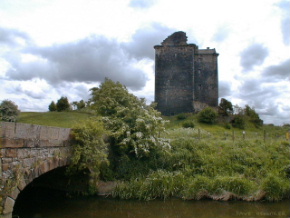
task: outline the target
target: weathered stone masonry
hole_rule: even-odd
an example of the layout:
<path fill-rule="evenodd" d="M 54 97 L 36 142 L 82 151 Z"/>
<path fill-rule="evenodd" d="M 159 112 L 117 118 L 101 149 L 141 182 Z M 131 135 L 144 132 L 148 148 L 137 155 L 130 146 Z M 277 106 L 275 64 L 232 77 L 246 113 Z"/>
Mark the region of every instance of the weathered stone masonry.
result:
<path fill-rule="evenodd" d="M 176 32 L 167 38 L 159 45 L 154 46 L 155 52 L 155 102 L 157 102 L 157 109 L 165 115 L 172 115 L 185 112 L 193 112 L 198 110 L 205 105 L 213 106 L 214 107 L 218 105 L 218 74 L 217 59 L 218 55 L 214 49 L 200 49 L 194 44 L 187 44 L 187 35 L 183 32 Z"/>
<path fill-rule="evenodd" d="M 37 125 L 17 123 L 10 123 L 2 122 L 0 130 L 0 155 L 1 159 L 0 164 L 0 173 L 1 177 L 0 184 L 0 217 L 11 217 L 15 201 L 18 195 L 32 180 L 45 173 L 55 168 L 67 165 L 70 154 L 70 148 L 69 143 L 71 130 L 67 128 L 50 127 Z"/>

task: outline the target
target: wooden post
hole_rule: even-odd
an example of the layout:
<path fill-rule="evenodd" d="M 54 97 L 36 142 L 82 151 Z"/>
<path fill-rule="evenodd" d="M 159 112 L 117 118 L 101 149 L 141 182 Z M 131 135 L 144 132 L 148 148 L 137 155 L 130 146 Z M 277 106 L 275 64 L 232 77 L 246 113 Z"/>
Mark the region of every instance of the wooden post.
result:
<path fill-rule="evenodd" d="M 198 138 L 200 141 L 201 138 L 200 129 L 198 129 Z"/>

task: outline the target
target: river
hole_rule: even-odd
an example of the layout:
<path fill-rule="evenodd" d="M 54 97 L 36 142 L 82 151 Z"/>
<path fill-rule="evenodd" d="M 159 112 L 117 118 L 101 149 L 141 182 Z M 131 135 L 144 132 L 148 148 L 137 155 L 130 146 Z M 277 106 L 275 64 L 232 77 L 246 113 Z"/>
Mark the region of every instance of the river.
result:
<path fill-rule="evenodd" d="M 119 200 L 101 197 L 91 197 L 87 198 L 78 198 L 74 199 L 60 198 L 57 200 L 48 199 L 31 202 L 25 201 L 14 213 L 14 217 L 27 218 L 273 218 L 279 218 L 281 217 L 286 218 L 290 217 L 290 200 L 272 203 L 266 202 L 247 202 L 235 201 L 223 202 L 207 200 L 199 201 L 184 201 L 180 199 L 155 200 L 146 202 L 145 201 L 131 200 Z"/>

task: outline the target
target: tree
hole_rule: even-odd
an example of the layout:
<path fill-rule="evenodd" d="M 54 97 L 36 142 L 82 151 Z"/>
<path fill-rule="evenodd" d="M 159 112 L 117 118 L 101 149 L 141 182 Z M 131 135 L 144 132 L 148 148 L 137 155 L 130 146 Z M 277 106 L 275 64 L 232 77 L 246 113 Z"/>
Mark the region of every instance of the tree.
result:
<path fill-rule="evenodd" d="M 111 80 L 107 79 L 101 84 L 99 88 L 91 88 L 91 97 L 90 102 L 91 108 L 95 110 L 99 116 L 103 116 L 103 121 L 107 130 L 111 132 L 110 136 L 111 146 L 114 151 L 120 154 L 132 155 L 137 158 L 140 158 L 145 156 L 149 156 L 151 151 L 157 147 L 168 147 L 169 143 L 165 140 L 159 137 L 160 133 L 165 130 L 164 125 L 165 121 L 161 118 L 160 113 L 151 107 L 146 105 L 144 99 L 140 99 L 129 93 L 126 87 L 118 82 L 116 83 Z"/>
<path fill-rule="evenodd" d="M 57 111 L 57 107 L 54 101 L 52 101 L 48 108 L 50 109 L 48 110 L 52 112 L 53 111 Z"/>
<path fill-rule="evenodd" d="M 241 129 L 245 129 L 245 124 L 246 124 L 245 120 L 245 116 L 241 114 L 235 114 L 232 121 L 231 122 L 233 127 L 235 127 Z"/>
<path fill-rule="evenodd" d="M 80 110 L 86 107 L 86 102 L 83 100 L 78 101 L 80 102 L 75 101 L 72 103 L 74 110 Z"/>
<path fill-rule="evenodd" d="M 108 147 L 104 139 L 106 132 L 104 128 L 103 122 L 99 119 L 93 119 L 77 125 L 73 128 L 73 136 L 72 153 L 71 162 L 69 168 L 69 172 L 73 174 L 73 173 L 84 170 L 88 170 L 91 178 L 90 183 L 91 188 L 95 188 L 95 182 L 98 180 L 102 163 L 108 163 L 107 155 L 108 157 Z"/>
<path fill-rule="evenodd" d="M 233 107 L 231 102 L 223 98 L 222 98 L 218 108 L 218 113 L 222 116 L 229 116 L 233 114 Z"/>
<path fill-rule="evenodd" d="M 62 97 L 57 101 L 56 108 L 57 106 L 57 111 L 60 111 L 58 112 L 63 111 L 70 110 L 70 104 L 67 97 Z"/>
<path fill-rule="evenodd" d="M 250 122 L 255 123 L 253 124 L 257 127 L 259 127 L 263 125 L 263 120 L 261 120 L 259 116 L 256 112 L 255 109 L 250 107 L 251 106 L 246 105 L 244 111 L 245 115 L 249 117 L 250 121 Z"/>
<path fill-rule="evenodd" d="M 9 100 L 3 100 L 0 105 L 0 117 L 2 121 L 13 122 L 15 122 L 20 112 L 17 105 L 13 102 Z"/>
<path fill-rule="evenodd" d="M 212 108 L 210 107 L 208 107 L 204 109 L 198 113 L 198 121 L 204 123 L 208 124 L 212 124 L 215 123 L 218 116 L 217 112 Z"/>

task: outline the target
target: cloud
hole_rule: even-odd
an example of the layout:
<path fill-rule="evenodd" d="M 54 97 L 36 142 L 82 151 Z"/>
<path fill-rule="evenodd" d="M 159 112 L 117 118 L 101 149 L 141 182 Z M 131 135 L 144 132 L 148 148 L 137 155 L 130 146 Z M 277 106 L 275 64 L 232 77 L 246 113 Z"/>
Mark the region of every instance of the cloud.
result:
<path fill-rule="evenodd" d="M 290 80 L 290 59 L 287 60 L 283 62 L 278 65 L 273 65 L 268 67 L 264 70 L 262 74 L 264 79 L 264 81 L 272 82 L 280 80 Z"/>
<path fill-rule="evenodd" d="M 129 4 L 130 7 L 135 8 L 143 9 L 145 8 L 149 8 L 153 5 L 155 4 L 155 0 L 131 0 Z"/>
<path fill-rule="evenodd" d="M 290 2 L 289 0 L 285 0 L 280 2 L 276 5 L 281 9 L 282 13 L 281 27 L 281 31 L 283 36 L 283 41 L 285 45 L 289 45 L 290 43 L 290 27 L 289 29 L 290 23 L 290 16 L 289 12 L 290 8 Z"/>
<path fill-rule="evenodd" d="M 155 52 L 153 47 L 156 45 L 160 45 L 163 40 L 177 30 L 170 28 L 169 28 L 158 23 L 153 23 L 148 26 L 138 30 L 135 33 L 132 37 L 131 41 L 122 44 L 122 48 L 128 52 L 131 56 L 138 59 L 147 58 L 154 60 L 155 56 L 154 55 Z"/>
<path fill-rule="evenodd" d="M 225 41 L 223 40 L 227 39 L 230 33 L 230 27 L 226 25 L 219 27 L 214 35 L 213 34 L 212 40 L 219 43 Z"/>
<path fill-rule="evenodd" d="M 224 98 L 231 95 L 231 83 L 224 81 L 219 81 L 219 96 L 220 98 Z"/>
<path fill-rule="evenodd" d="M 36 60 L 26 62 L 22 60 L 21 54 L 12 53 L 5 56 L 12 67 L 7 71 L 6 76 L 13 80 L 29 80 L 35 78 L 45 79 L 47 81 L 51 84 L 57 84 L 65 81 L 68 82 L 103 82 L 105 77 L 107 77 L 120 82 L 133 90 L 141 89 L 145 84 L 147 79 L 145 73 L 136 66 L 136 62 L 122 49 L 117 41 L 107 39 L 101 36 L 91 36 L 75 42 L 50 46 L 48 47 L 36 47 L 38 46 L 27 47 L 23 52 L 37 57 Z"/>
<path fill-rule="evenodd" d="M 25 33 L 16 29 L 15 29 L 0 27 L 0 44 L 10 47 L 14 47 L 26 45 L 31 43 L 31 40 L 29 36 Z"/>
<path fill-rule="evenodd" d="M 5 58 L 11 67 L 6 73 L 6 77 L 12 80 L 25 81 L 37 78 L 46 80 L 49 83 L 54 86 L 63 82 L 84 82 L 88 83 L 95 82 L 103 82 L 106 77 L 120 82 L 129 88 L 134 91 L 142 89 L 145 85 L 148 78 L 145 71 L 139 66 L 139 62 L 143 59 L 147 59 L 154 60 L 154 50 L 153 46 L 162 42 L 166 37 L 174 32 L 174 30 L 156 23 L 150 25 L 136 31 L 129 42 L 119 42 L 114 39 L 110 39 L 97 35 L 92 35 L 77 41 L 73 42 L 52 45 L 45 47 L 41 47 L 31 44 L 19 50 L 11 50 L 5 54 Z"/>
<path fill-rule="evenodd" d="M 269 53 L 268 49 L 266 48 L 261 44 L 255 43 L 250 46 L 243 51 L 241 53 L 241 61 L 240 63 L 243 68 L 244 71 L 248 71 L 252 70 L 255 66 L 258 66 L 262 64 Z"/>

